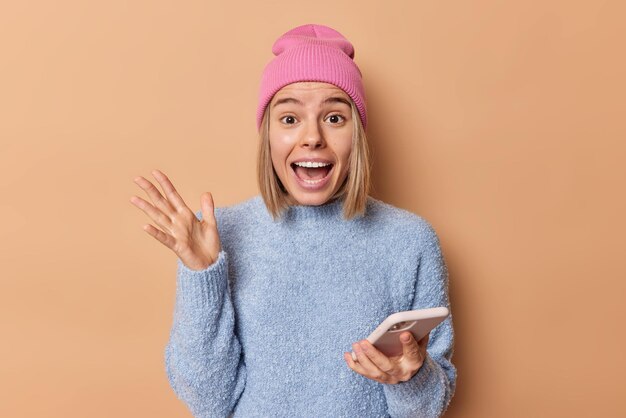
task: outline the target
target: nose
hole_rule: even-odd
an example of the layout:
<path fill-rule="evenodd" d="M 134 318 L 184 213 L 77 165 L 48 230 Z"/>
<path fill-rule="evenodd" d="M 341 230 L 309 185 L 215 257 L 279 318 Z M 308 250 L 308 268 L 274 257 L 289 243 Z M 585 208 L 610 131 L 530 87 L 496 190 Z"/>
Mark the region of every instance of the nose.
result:
<path fill-rule="evenodd" d="M 312 122 L 306 125 L 308 125 L 300 142 L 300 146 L 312 149 L 320 148 L 324 146 L 325 142 L 322 130 L 317 122 Z"/>

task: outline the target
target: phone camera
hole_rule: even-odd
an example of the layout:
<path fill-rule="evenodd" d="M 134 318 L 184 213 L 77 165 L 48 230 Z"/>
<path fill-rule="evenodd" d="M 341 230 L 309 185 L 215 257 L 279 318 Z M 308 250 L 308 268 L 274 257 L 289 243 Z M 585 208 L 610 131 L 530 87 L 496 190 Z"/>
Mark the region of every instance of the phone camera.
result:
<path fill-rule="evenodd" d="M 402 321 L 395 324 L 388 329 L 389 332 L 395 332 L 402 331 L 411 327 L 415 322 L 416 321 Z"/>

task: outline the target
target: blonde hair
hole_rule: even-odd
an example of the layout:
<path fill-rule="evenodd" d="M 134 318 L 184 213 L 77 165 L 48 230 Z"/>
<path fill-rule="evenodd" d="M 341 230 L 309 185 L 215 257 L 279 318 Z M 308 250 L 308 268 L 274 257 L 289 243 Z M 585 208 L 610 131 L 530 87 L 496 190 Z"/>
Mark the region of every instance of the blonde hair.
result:
<path fill-rule="evenodd" d="M 354 129 L 352 135 L 352 150 L 350 156 L 348 173 L 344 182 L 334 195 L 330 197 L 329 201 L 346 195 L 343 205 L 343 216 L 344 220 L 350 220 L 356 216 L 361 216 L 365 214 L 367 200 L 371 187 L 370 175 L 371 171 L 371 161 L 368 141 L 359 114 L 354 102 L 350 99 L 352 117 Z M 272 164 L 269 136 L 269 105 L 264 112 L 259 132 L 259 149 L 257 163 L 257 178 L 261 195 L 269 212 L 275 220 L 280 217 L 289 206 L 287 198 L 288 194 L 277 175 Z"/>

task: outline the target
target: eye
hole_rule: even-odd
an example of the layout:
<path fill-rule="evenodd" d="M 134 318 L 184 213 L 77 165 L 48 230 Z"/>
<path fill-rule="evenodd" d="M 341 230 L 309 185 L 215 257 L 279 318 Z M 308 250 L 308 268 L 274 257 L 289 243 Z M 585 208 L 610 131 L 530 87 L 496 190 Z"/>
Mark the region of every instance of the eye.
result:
<path fill-rule="evenodd" d="M 294 124 L 295 122 L 295 117 L 288 115 L 289 116 L 285 116 L 279 119 L 282 122 L 286 124 Z"/>
<path fill-rule="evenodd" d="M 336 114 L 328 116 L 328 120 L 332 123 L 330 124 L 337 124 L 342 122 L 346 120 L 345 119 L 342 115 L 337 114 Z"/>

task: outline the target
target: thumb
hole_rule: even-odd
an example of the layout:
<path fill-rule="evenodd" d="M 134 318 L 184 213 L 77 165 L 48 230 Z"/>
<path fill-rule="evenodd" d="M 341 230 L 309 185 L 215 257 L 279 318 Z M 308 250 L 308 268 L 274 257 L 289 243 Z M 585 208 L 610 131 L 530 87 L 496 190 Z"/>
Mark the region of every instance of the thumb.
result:
<path fill-rule="evenodd" d="M 420 355 L 419 354 L 419 347 L 413 335 L 409 332 L 404 332 L 400 337 L 403 347 L 403 357 L 413 360 L 419 360 Z"/>
<path fill-rule="evenodd" d="M 210 222 L 215 222 L 214 211 L 214 203 L 211 192 L 207 192 L 202 194 L 201 199 L 201 209 L 203 220 Z"/>

